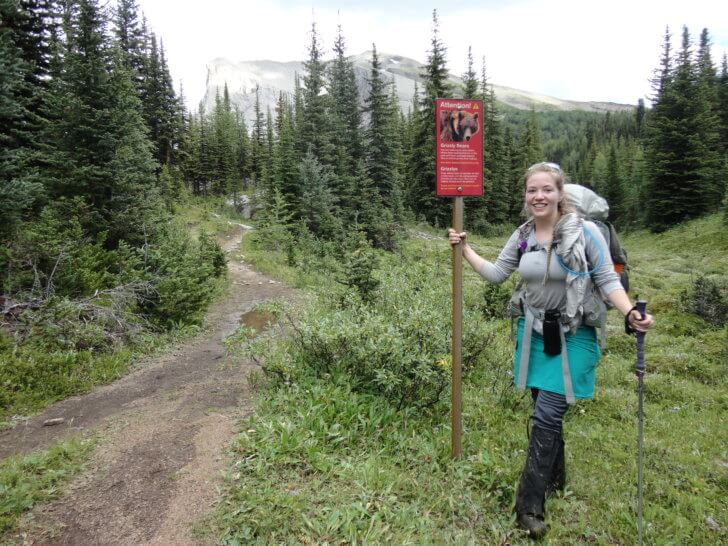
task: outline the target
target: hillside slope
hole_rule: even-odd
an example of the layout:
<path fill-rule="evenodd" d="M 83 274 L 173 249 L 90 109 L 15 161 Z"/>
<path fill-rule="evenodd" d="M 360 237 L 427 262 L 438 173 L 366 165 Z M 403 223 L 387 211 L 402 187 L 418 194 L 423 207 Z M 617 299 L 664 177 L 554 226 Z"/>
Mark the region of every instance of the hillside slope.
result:
<path fill-rule="evenodd" d="M 203 102 L 206 111 L 212 111 L 217 93 L 221 94 L 226 84 L 233 103 L 244 112 L 247 120 L 253 120 L 256 84 L 260 89 L 260 99 L 263 113 L 268 107 L 273 113 L 279 93 L 293 94 L 295 75 L 301 76 L 304 72 L 303 63 L 298 61 L 282 62 L 259 60 L 234 62 L 224 58 L 216 58 L 207 64 L 206 92 Z M 554 110 L 570 111 L 577 110 L 603 112 L 627 110 L 634 107 L 615 103 L 571 101 L 494 84 L 496 99 L 503 104 L 519 109 Z M 420 74 L 424 66 L 416 60 L 397 55 L 378 53 L 383 71 L 396 85 L 400 108 L 405 112 L 411 107 L 415 83 L 422 89 Z M 360 97 L 364 97 L 368 92 L 368 79 L 371 68 L 371 50 L 351 57 L 354 65 Z M 461 79 L 451 75 L 451 81 L 459 90 Z"/>

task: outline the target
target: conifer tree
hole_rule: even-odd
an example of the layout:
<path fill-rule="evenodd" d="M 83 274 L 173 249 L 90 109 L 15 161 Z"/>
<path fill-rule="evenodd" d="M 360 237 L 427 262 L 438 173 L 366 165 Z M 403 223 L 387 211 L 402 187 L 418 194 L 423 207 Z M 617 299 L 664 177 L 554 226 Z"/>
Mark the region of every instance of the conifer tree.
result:
<path fill-rule="evenodd" d="M 682 46 L 678 56 L 676 68 L 672 69 L 670 34 L 666 31 L 660 68 L 653 82 L 655 93 L 653 110 L 648 119 L 648 132 L 647 136 L 649 184 L 647 207 L 648 224 L 653 231 L 663 231 L 679 222 L 701 215 L 706 205 L 706 187 L 701 176 L 701 150 L 698 117 L 700 102 L 696 100 L 697 82 L 697 73 L 691 59 L 691 48 L 688 30 L 684 26 L 682 38 Z"/>
<path fill-rule="evenodd" d="M 544 159 L 543 149 L 541 143 L 541 138 L 538 120 L 535 110 L 532 107 L 526 127 L 521 137 L 521 147 L 523 154 L 523 162 L 521 166 L 523 172 L 531 165 Z"/>
<path fill-rule="evenodd" d="M 609 154 L 607 160 L 607 169 L 604 186 L 601 192 L 603 197 L 606 199 L 609 205 L 609 215 L 610 221 L 618 227 L 623 227 L 624 207 L 624 188 L 619 173 L 616 146 L 613 141 L 609 149 Z"/>
<path fill-rule="evenodd" d="M 339 174 L 353 170 L 357 162 L 363 157 L 362 150 L 361 128 L 362 124 L 359 96 L 354 68 L 352 61 L 346 57 L 346 45 L 340 25 L 333 49 L 335 56 L 330 65 L 328 79 L 328 93 L 331 98 L 333 129 L 333 145 L 337 150 L 337 154 L 345 158 L 344 165 L 338 168 Z"/>
<path fill-rule="evenodd" d="M 701 33 L 696 62 L 697 72 L 697 90 L 695 98 L 697 109 L 697 131 L 699 135 L 699 152 L 702 157 L 700 172 L 701 182 L 705 187 L 705 202 L 706 210 L 713 211 L 720 209 L 725 188 L 724 174 L 722 168 L 725 152 L 720 143 L 720 126 L 717 73 L 711 57 L 710 48 L 711 44 L 707 28 L 704 28 Z"/>
<path fill-rule="evenodd" d="M 483 98 L 479 93 L 479 83 L 477 79 L 477 76 L 474 70 L 474 63 L 472 53 L 472 47 L 468 46 L 467 68 L 466 72 L 462 75 L 463 89 L 463 99 L 470 99 Z"/>
<path fill-rule="evenodd" d="M 251 175 L 250 156 L 250 140 L 244 116 L 239 110 L 235 109 L 236 144 L 235 149 L 237 176 L 241 182 L 241 189 L 246 191 L 248 181 Z M 236 201 L 237 203 L 237 196 L 235 196 Z"/>
<path fill-rule="evenodd" d="M 720 143 L 723 150 L 728 150 L 728 57 L 724 54 L 722 58 L 720 74 L 718 78 L 718 88 L 717 93 L 718 109 L 718 113 L 720 120 Z"/>
<path fill-rule="evenodd" d="M 277 134 L 277 143 L 273 160 L 273 173 L 274 187 L 278 190 L 287 204 L 288 209 L 294 218 L 299 219 L 298 208 L 300 200 L 300 171 L 298 167 L 298 157 L 296 149 L 296 139 L 292 122 L 292 114 L 285 103 L 284 97 L 281 92 L 276 112 Z"/>
<path fill-rule="evenodd" d="M 328 168 L 321 164 L 313 153 L 309 151 L 300 163 L 300 175 L 301 197 L 298 207 L 300 217 L 307 227 L 314 235 L 326 239 L 332 239 L 338 235 L 341 225 L 335 214 L 337 199 L 331 190 L 332 176 Z"/>
<path fill-rule="evenodd" d="M 48 45 L 49 29 L 43 26 L 43 3 L 27 2 L 23 6 L 12 0 L 0 0 L 0 73 L 2 77 L 0 88 L 0 217 L 4 218 L 0 226 L 0 246 L 18 221 L 28 212 L 41 195 L 43 190 L 39 170 L 44 147 L 41 137 L 48 125 L 43 113 L 48 98 L 46 81 L 49 72 Z"/>
<path fill-rule="evenodd" d="M 523 197 L 524 193 L 523 178 L 525 160 L 522 148 L 518 144 L 512 134 L 510 127 L 506 127 L 504 134 L 504 146 L 506 153 L 504 157 L 509 160 L 505 165 L 510 183 L 509 202 L 509 221 L 513 223 L 519 223 L 522 219 L 522 213 L 524 206 Z"/>
<path fill-rule="evenodd" d="M 375 44 L 372 44 L 372 53 L 371 68 L 369 80 L 369 95 L 365 98 L 364 111 L 369 119 L 365 132 L 366 154 L 366 168 L 367 175 L 373 183 L 376 192 L 385 202 L 389 201 L 396 178 L 395 150 L 393 146 L 394 134 L 392 124 L 396 117 L 396 113 L 391 107 L 391 102 L 387 82 L 384 81 Z"/>
<path fill-rule="evenodd" d="M 254 115 L 251 139 L 250 153 L 251 165 L 251 174 L 254 184 L 261 183 L 263 171 L 263 166 L 267 160 L 266 155 L 265 135 L 266 135 L 265 121 L 262 110 L 260 99 L 260 88 L 257 84 L 255 90 Z"/>
<path fill-rule="evenodd" d="M 425 87 L 423 96 L 419 105 L 420 108 L 414 119 L 417 127 L 415 145 L 410 156 L 408 171 L 412 176 L 408 190 L 408 198 L 416 214 L 424 216 L 427 220 L 438 225 L 444 225 L 448 223 L 450 209 L 448 200 L 436 196 L 435 161 L 435 136 L 436 132 L 435 98 L 446 98 L 452 96 L 452 89 L 449 82 L 445 56 L 446 48 L 440 38 L 437 10 L 433 10 L 433 34 L 431 40 L 431 48 L 428 55 L 428 61 L 423 70 L 421 77 Z"/>
<path fill-rule="evenodd" d="M 153 218 L 158 210 L 155 176 L 158 165 L 153 156 L 153 147 L 148 138 L 147 129 L 141 113 L 142 109 L 132 71 L 126 65 L 125 54 L 116 46 L 113 50 L 110 84 L 111 96 L 113 100 L 110 118 L 114 144 L 113 156 L 110 165 L 111 175 L 111 195 L 105 207 L 106 222 L 109 236 L 107 243 L 113 247 L 122 239 L 136 246 L 144 243 L 144 234 L 153 232 L 151 228 L 158 219 Z M 167 172 L 170 177 L 167 183 L 166 201 L 169 209 L 178 192 L 173 177 Z"/>
<path fill-rule="evenodd" d="M 135 84 L 141 98 L 143 91 L 142 87 L 145 67 L 145 50 L 146 38 L 138 17 L 138 6 L 136 0 L 118 0 L 114 15 L 114 30 L 118 44 L 124 55 L 124 61 L 127 67 L 131 69 Z"/>
<path fill-rule="evenodd" d="M 189 113 L 185 132 L 181 143 L 182 155 L 181 153 L 182 160 L 180 166 L 183 178 L 186 181 L 188 190 L 194 195 L 201 195 L 203 185 L 202 181 L 201 156 L 201 131 L 199 125 L 199 119 L 195 114 Z"/>
<path fill-rule="evenodd" d="M 222 98 L 218 94 L 212 117 L 212 124 L 214 132 L 214 159 L 215 169 L 212 190 L 216 195 L 227 196 L 240 190 L 240 180 L 238 176 L 236 150 L 238 137 L 235 125 L 235 117 L 231 104 L 227 84 L 225 84 Z"/>
<path fill-rule="evenodd" d="M 500 224 L 507 221 L 509 214 L 509 206 L 511 185 L 509 178 L 510 172 L 508 159 L 497 109 L 495 94 L 492 86 L 488 84 L 485 62 L 483 57 L 480 86 L 480 91 L 484 106 L 483 126 L 484 134 L 484 200 L 488 221 L 493 224 Z"/>
<path fill-rule="evenodd" d="M 328 113 L 328 95 L 323 93 L 325 86 L 325 69 L 322 57 L 321 47 L 315 23 L 312 23 L 311 40 L 309 47 L 309 58 L 304 64 L 305 68 L 303 98 L 304 105 L 301 122 L 301 126 L 297 128 L 300 133 L 301 140 L 306 150 L 310 150 L 319 163 L 329 166 L 334 163 L 335 153 L 332 142 L 332 130 Z"/>

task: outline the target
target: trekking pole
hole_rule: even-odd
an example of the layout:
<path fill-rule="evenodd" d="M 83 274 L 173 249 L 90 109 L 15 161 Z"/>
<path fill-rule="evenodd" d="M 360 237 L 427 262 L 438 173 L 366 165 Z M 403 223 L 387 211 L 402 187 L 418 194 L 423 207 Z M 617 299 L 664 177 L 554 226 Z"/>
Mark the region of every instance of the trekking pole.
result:
<path fill-rule="evenodd" d="M 637 456 L 637 516 L 638 538 L 638 545 L 642 546 L 643 542 L 643 447 L 644 425 L 644 410 L 643 406 L 644 396 L 644 376 L 646 369 L 644 359 L 644 344 L 645 332 L 638 332 L 636 334 L 636 351 L 637 355 L 636 368 L 636 374 L 638 381 L 638 426 L 637 447 L 638 451 Z M 636 303 L 636 308 L 643 319 L 646 314 L 646 308 L 647 302 L 639 299 Z"/>

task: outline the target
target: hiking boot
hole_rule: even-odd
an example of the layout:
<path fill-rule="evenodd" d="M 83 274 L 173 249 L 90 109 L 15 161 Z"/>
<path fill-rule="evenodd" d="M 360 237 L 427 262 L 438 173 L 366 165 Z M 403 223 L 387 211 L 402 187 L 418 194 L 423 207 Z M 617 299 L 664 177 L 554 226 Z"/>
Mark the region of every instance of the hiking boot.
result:
<path fill-rule="evenodd" d="M 517 525 L 519 528 L 528 532 L 530 537 L 534 539 L 540 539 L 546 534 L 547 528 L 542 517 L 529 514 L 522 514 L 517 517 Z"/>
<path fill-rule="evenodd" d="M 517 523 L 519 527 L 527 531 L 532 538 L 541 538 L 546 532 L 546 526 L 544 522 L 545 511 L 544 506 L 547 487 L 551 480 L 552 473 L 561 447 L 561 434 L 533 425 L 530 438 L 527 459 L 520 479 L 516 497 L 515 510 L 517 514 Z"/>
<path fill-rule="evenodd" d="M 560 436 L 558 444 L 558 451 L 551 474 L 551 477 L 548 482 L 546 490 L 546 495 L 547 497 L 555 491 L 559 491 L 563 492 L 565 488 L 566 473 L 565 460 L 565 445 L 563 440 L 563 436 Z"/>

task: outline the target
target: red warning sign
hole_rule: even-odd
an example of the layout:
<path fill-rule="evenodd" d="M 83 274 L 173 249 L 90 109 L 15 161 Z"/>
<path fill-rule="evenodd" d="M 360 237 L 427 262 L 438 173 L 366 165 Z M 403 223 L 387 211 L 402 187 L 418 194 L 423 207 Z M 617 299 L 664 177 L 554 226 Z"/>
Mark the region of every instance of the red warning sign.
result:
<path fill-rule="evenodd" d="M 436 167 L 437 195 L 442 197 L 461 196 L 483 196 L 483 102 L 478 100 L 448 99 L 436 99 Z"/>

